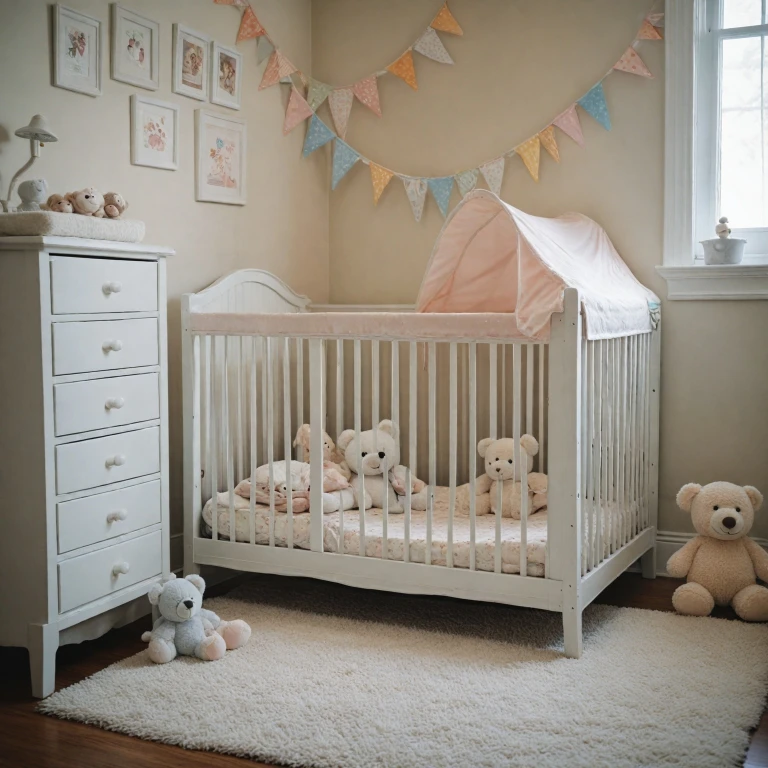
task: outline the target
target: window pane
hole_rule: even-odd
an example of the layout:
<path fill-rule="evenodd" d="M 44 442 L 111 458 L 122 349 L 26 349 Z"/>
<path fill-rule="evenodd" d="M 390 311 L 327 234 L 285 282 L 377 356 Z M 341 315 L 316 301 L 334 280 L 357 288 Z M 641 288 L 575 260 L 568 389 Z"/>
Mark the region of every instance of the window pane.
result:
<path fill-rule="evenodd" d="M 718 215 L 727 215 L 733 227 L 768 227 L 768 200 L 766 180 L 766 142 L 767 112 L 763 84 L 765 63 L 762 38 L 723 40 L 721 93 L 720 202 Z"/>
<path fill-rule="evenodd" d="M 762 0 L 723 0 L 723 28 L 732 28 L 757 25 L 762 24 Z"/>

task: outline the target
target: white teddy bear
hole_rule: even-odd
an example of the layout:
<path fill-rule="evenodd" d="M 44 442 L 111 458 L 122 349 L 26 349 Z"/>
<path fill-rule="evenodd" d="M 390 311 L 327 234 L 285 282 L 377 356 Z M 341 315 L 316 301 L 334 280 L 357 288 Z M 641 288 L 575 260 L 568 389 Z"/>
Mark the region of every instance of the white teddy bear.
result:
<path fill-rule="evenodd" d="M 344 458 L 352 474 L 351 484 L 359 500 L 361 482 L 359 476 L 361 472 L 365 477 L 364 484 L 366 496 L 365 509 L 372 507 L 383 508 L 385 493 L 388 498 L 388 512 L 393 513 L 404 513 L 401 498 L 405 493 L 403 484 L 407 469 L 400 464 L 399 427 L 390 420 L 382 420 L 376 430 L 368 430 L 357 436 L 354 430 L 345 430 L 338 438 L 337 444 L 339 449 L 344 452 Z M 412 509 L 425 511 L 427 504 L 427 488 L 423 482 L 414 479 L 412 486 Z M 386 481 L 384 477 L 385 467 L 387 472 Z"/>
<path fill-rule="evenodd" d="M 521 472 L 515 463 L 515 444 L 512 438 L 499 439 L 487 438 L 480 441 L 478 445 L 478 453 L 483 458 L 487 479 L 479 478 L 478 487 L 481 492 L 490 481 L 489 491 L 491 512 L 497 513 L 498 501 L 498 482 L 502 482 L 502 516 L 520 520 L 521 514 Z M 547 495 L 548 479 L 545 474 L 531 471 L 533 466 L 533 458 L 539 451 L 538 442 L 533 436 L 526 434 L 520 437 L 520 448 L 527 455 L 529 514 L 547 505 Z"/>

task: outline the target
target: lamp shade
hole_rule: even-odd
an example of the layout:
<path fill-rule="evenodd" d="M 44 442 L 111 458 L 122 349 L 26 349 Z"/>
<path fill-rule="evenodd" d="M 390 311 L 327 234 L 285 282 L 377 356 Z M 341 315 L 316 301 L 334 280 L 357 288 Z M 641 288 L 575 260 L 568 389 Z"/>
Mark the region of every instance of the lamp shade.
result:
<path fill-rule="evenodd" d="M 50 130 L 45 116 L 38 114 L 33 117 L 28 125 L 15 131 L 15 135 L 22 138 L 26 138 L 43 142 L 54 142 L 58 141 L 58 137 Z"/>

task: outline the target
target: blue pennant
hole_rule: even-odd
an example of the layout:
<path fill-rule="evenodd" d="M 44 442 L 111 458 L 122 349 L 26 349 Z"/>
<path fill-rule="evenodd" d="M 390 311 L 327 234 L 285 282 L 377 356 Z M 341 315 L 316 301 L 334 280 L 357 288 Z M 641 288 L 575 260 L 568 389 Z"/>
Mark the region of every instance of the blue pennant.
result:
<path fill-rule="evenodd" d="M 611 130 L 611 123 L 602 83 L 597 83 L 586 95 L 579 99 L 578 104 L 607 130 Z"/>
<path fill-rule="evenodd" d="M 336 139 L 333 159 L 332 178 L 332 189 L 335 189 L 340 181 L 360 158 L 360 157 L 350 146 L 340 139 Z"/>
<path fill-rule="evenodd" d="M 449 201 L 453 186 L 454 179 L 453 175 L 448 177 L 430 178 L 428 184 L 430 190 L 438 205 L 444 218 L 447 214 L 449 205 Z"/>
<path fill-rule="evenodd" d="M 303 156 L 305 157 L 334 139 L 336 135 L 314 114 L 311 119 L 307 133 L 303 150 Z"/>

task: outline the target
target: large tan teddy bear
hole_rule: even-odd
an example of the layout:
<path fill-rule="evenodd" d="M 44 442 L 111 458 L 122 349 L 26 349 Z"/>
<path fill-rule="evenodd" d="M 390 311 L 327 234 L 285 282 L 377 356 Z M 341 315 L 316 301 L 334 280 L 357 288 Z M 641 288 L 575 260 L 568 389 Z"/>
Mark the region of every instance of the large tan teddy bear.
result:
<path fill-rule="evenodd" d="M 687 543 L 670 558 L 667 564 L 667 572 L 671 577 L 687 578 L 687 583 L 679 587 L 673 595 L 673 605 L 678 612 L 685 615 L 708 616 L 715 605 L 724 606 L 731 604 L 738 616 L 747 621 L 768 621 L 768 588 L 756 583 L 756 577 L 768 582 L 768 553 L 747 536 L 752 527 L 755 513 L 762 506 L 763 496 L 756 488 L 749 486 L 742 487 L 725 482 L 716 482 L 702 487 L 697 484 L 686 484 L 678 493 L 677 502 L 680 509 L 691 513 L 693 524 L 699 535 Z"/>

